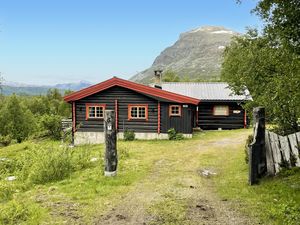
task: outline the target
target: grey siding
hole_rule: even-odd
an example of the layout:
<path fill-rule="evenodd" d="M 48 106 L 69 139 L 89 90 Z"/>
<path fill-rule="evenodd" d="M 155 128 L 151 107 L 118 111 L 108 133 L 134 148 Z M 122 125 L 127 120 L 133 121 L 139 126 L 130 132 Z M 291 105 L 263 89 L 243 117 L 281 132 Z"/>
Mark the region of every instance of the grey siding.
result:
<path fill-rule="evenodd" d="M 216 129 L 220 128 L 225 129 L 232 129 L 243 128 L 244 126 L 244 110 L 241 105 L 239 105 L 235 102 L 200 102 L 199 106 L 198 107 L 198 124 L 200 128 L 205 129 Z M 214 116 L 213 113 L 213 107 L 216 105 L 228 105 L 229 107 L 229 116 Z M 233 110 L 238 110 L 242 111 L 239 114 L 233 113 Z"/>
<path fill-rule="evenodd" d="M 176 116 L 169 116 L 169 105 L 174 105 L 174 103 L 161 103 L 161 132 L 163 133 L 167 133 L 167 131 L 171 128 L 173 128 L 178 132 L 186 134 L 191 134 L 193 131 L 193 110 L 195 107 L 191 105 L 185 105 L 189 107 L 182 107 L 182 114 L 180 117 Z"/>
<path fill-rule="evenodd" d="M 115 109 L 115 100 L 118 100 L 118 127 L 120 132 L 127 128 L 136 132 L 157 132 L 157 124 L 158 118 L 157 107 L 158 103 L 157 100 L 148 97 L 142 94 L 132 91 L 128 89 L 116 86 L 106 90 L 79 100 L 76 103 L 76 126 L 79 127 L 77 131 L 96 131 L 103 132 L 103 120 L 99 119 L 92 119 L 86 120 L 86 109 L 85 104 L 88 103 L 106 104 L 106 109 L 113 110 Z M 148 104 L 148 120 L 128 120 L 128 104 Z"/>

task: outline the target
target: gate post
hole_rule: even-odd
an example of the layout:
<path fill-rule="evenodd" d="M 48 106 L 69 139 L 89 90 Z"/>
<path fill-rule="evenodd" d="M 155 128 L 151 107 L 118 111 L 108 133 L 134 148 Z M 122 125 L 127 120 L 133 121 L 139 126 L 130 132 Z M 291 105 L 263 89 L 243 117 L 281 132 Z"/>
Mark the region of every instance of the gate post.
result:
<path fill-rule="evenodd" d="M 266 171 L 266 159 L 265 138 L 265 109 L 262 107 L 261 107 L 254 108 L 253 113 L 254 132 L 253 137 L 253 141 L 250 145 L 249 152 L 249 184 L 252 185 L 258 183 L 258 178 L 260 178 Z"/>
<path fill-rule="evenodd" d="M 105 168 L 104 175 L 107 176 L 115 176 L 117 172 L 117 166 L 118 162 L 117 153 L 117 142 L 115 122 L 115 112 L 112 110 L 105 110 L 104 115 L 104 126 L 105 146 Z"/>

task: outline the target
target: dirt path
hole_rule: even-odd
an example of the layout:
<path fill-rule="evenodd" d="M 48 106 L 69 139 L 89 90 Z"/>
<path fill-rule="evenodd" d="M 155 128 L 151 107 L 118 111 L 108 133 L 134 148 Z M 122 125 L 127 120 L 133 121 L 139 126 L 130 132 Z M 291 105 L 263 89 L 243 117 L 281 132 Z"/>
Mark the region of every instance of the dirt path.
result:
<path fill-rule="evenodd" d="M 235 210 L 238 206 L 233 206 L 233 204 L 225 199 L 219 199 L 213 191 L 212 183 L 207 181 L 200 174 L 201 166 L 198 159 L 204 151 L 234 144 L 240 144 L 245 143 L 246 135 L 242 134 L 229 138 L 224 138 L 214 141 L 203 143 L 200 140 L 182 150 L 174 151 L 174 155 L 164 154 L 159 155 L 153 166 L 151 174 L 145 179 L 137 184 L 134 189 L 125 196 L 117 206 L 95 219 L 95 224 L 115 225 L 124 224 L 132 225 L 155 224 L 255 224 L 255 223 Z"/>

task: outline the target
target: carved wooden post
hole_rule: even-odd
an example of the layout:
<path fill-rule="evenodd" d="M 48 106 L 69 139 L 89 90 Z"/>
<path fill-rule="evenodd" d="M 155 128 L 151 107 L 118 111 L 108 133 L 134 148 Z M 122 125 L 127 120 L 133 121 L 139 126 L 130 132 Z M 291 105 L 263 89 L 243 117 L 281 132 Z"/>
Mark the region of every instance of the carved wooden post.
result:
<path fill-rule="evenodd" d="M 258 183 L 258 178 L 262 176 L 266 171 L 266 160 L 265 139 L 265 109 L 262 107 L 258 107 L 253 109 L 254 129 L 253 141 L 250 145 L 249 154 L 249 184 L 252 185 Z"/>
<path fill-rule="evenodd" d="M 116 136 L 115 117 L 115 112 L 112 110 L 105 110 L 104 119 L 104 125 L 105 145 L 105 170 L 104 175 L 107 176 L 115 176 L 117 172 L 117 165 L 118 161 L 117 154 L 117 140 Z"/>

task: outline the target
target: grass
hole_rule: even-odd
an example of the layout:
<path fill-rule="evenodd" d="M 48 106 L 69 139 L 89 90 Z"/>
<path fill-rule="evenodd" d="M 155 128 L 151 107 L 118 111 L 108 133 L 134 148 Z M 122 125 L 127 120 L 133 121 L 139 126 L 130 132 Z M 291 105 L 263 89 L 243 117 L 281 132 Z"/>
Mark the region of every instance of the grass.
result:
<path fill-rule="evenodd" d="M 295 168 L 291 170 L 283 170 L 280 175 L 273 177 L 267 177 L 261 180 L 259 185 L 249 186 L 247 182 L 248 178 L 248 165 L 244 163 L 245 161 L 245 156 L 240 149 L 244 146 L 229 146 L 220 151 L 211 151 L 206 157 L 201 159 L 203 163 L 215 168 L 218 170 L 218 175 L 211 180 L 217 192 L 221 198 L 234 202 L 234 204 L 239 205 L 244 214 L 259 218 L 262 223 L 269 224 L 300 224 L 300 168 Z"/>
<path fill-rule="evenodd" d="M 193 139 L 177 141 L 160 140 L 146 141 L 118 142 L 119 159 L 118 174 L 115 178 L 108 178 L 103 176 L 103 145 L 87 145 L 74 148 L 75 156 L 84 157 L 83 150 L 89 150 L 89 158 L 95 157 L 100 159 L 86 166 L 81 166 L 71 172 L 68 176 L 52 181 L 26 185 L 20 178 L 10 183 L 4 179 L 6 175 L 0 174 L 0 217 L 0 223 L 7 224 L 38 224 L 46 222 L 52 224 L 69 223 L 74 224 L 78 222 L 88 224 L 118 205 L 127 194 L 136 191 L 140 186 L 144 188 L 145 195 L 144 204 L 147 212 L 153 219 L 149 224 L 190 224 L 188 217 L 188 210 L 193 193 L 189 187 L 193 185 L 199 188 L 195 193 L 205 188 L 222 199 L 227 199 L 232 208 L 237 208 L 246 215 L 253 217 L 266 224 L 299 224 L 300 194 L 300 172 L 295 169 L 291 171 L 285 171 L 280 175 L 274 178 L 264 178 L 259 185 L 249 187 L 247 181 L 248 169 L 245 163 L 244 142 L 230 144 L 231 140 L 238 138 L 245 140 L 251 130 L 236 130 L 234 131 L 213 131 L 196 133 Z M 0 148 L 0 158 L 8 158 L 16 161 L 20 155 L 30 150 L 34 146 L 38 148 L 59 148 L 60 142 L 43 141 L 41 142 L 26 142 L 9 146 L 4 148 Z M 201 178 L 197 171 L 201 168 L 213 168 L 218 174 L 210 179 Z M 154 200 L 148 200 L 150 194 L 156 193 L 159 198 Z M 230 143 L 214 143 L 221 139 Z"/>

